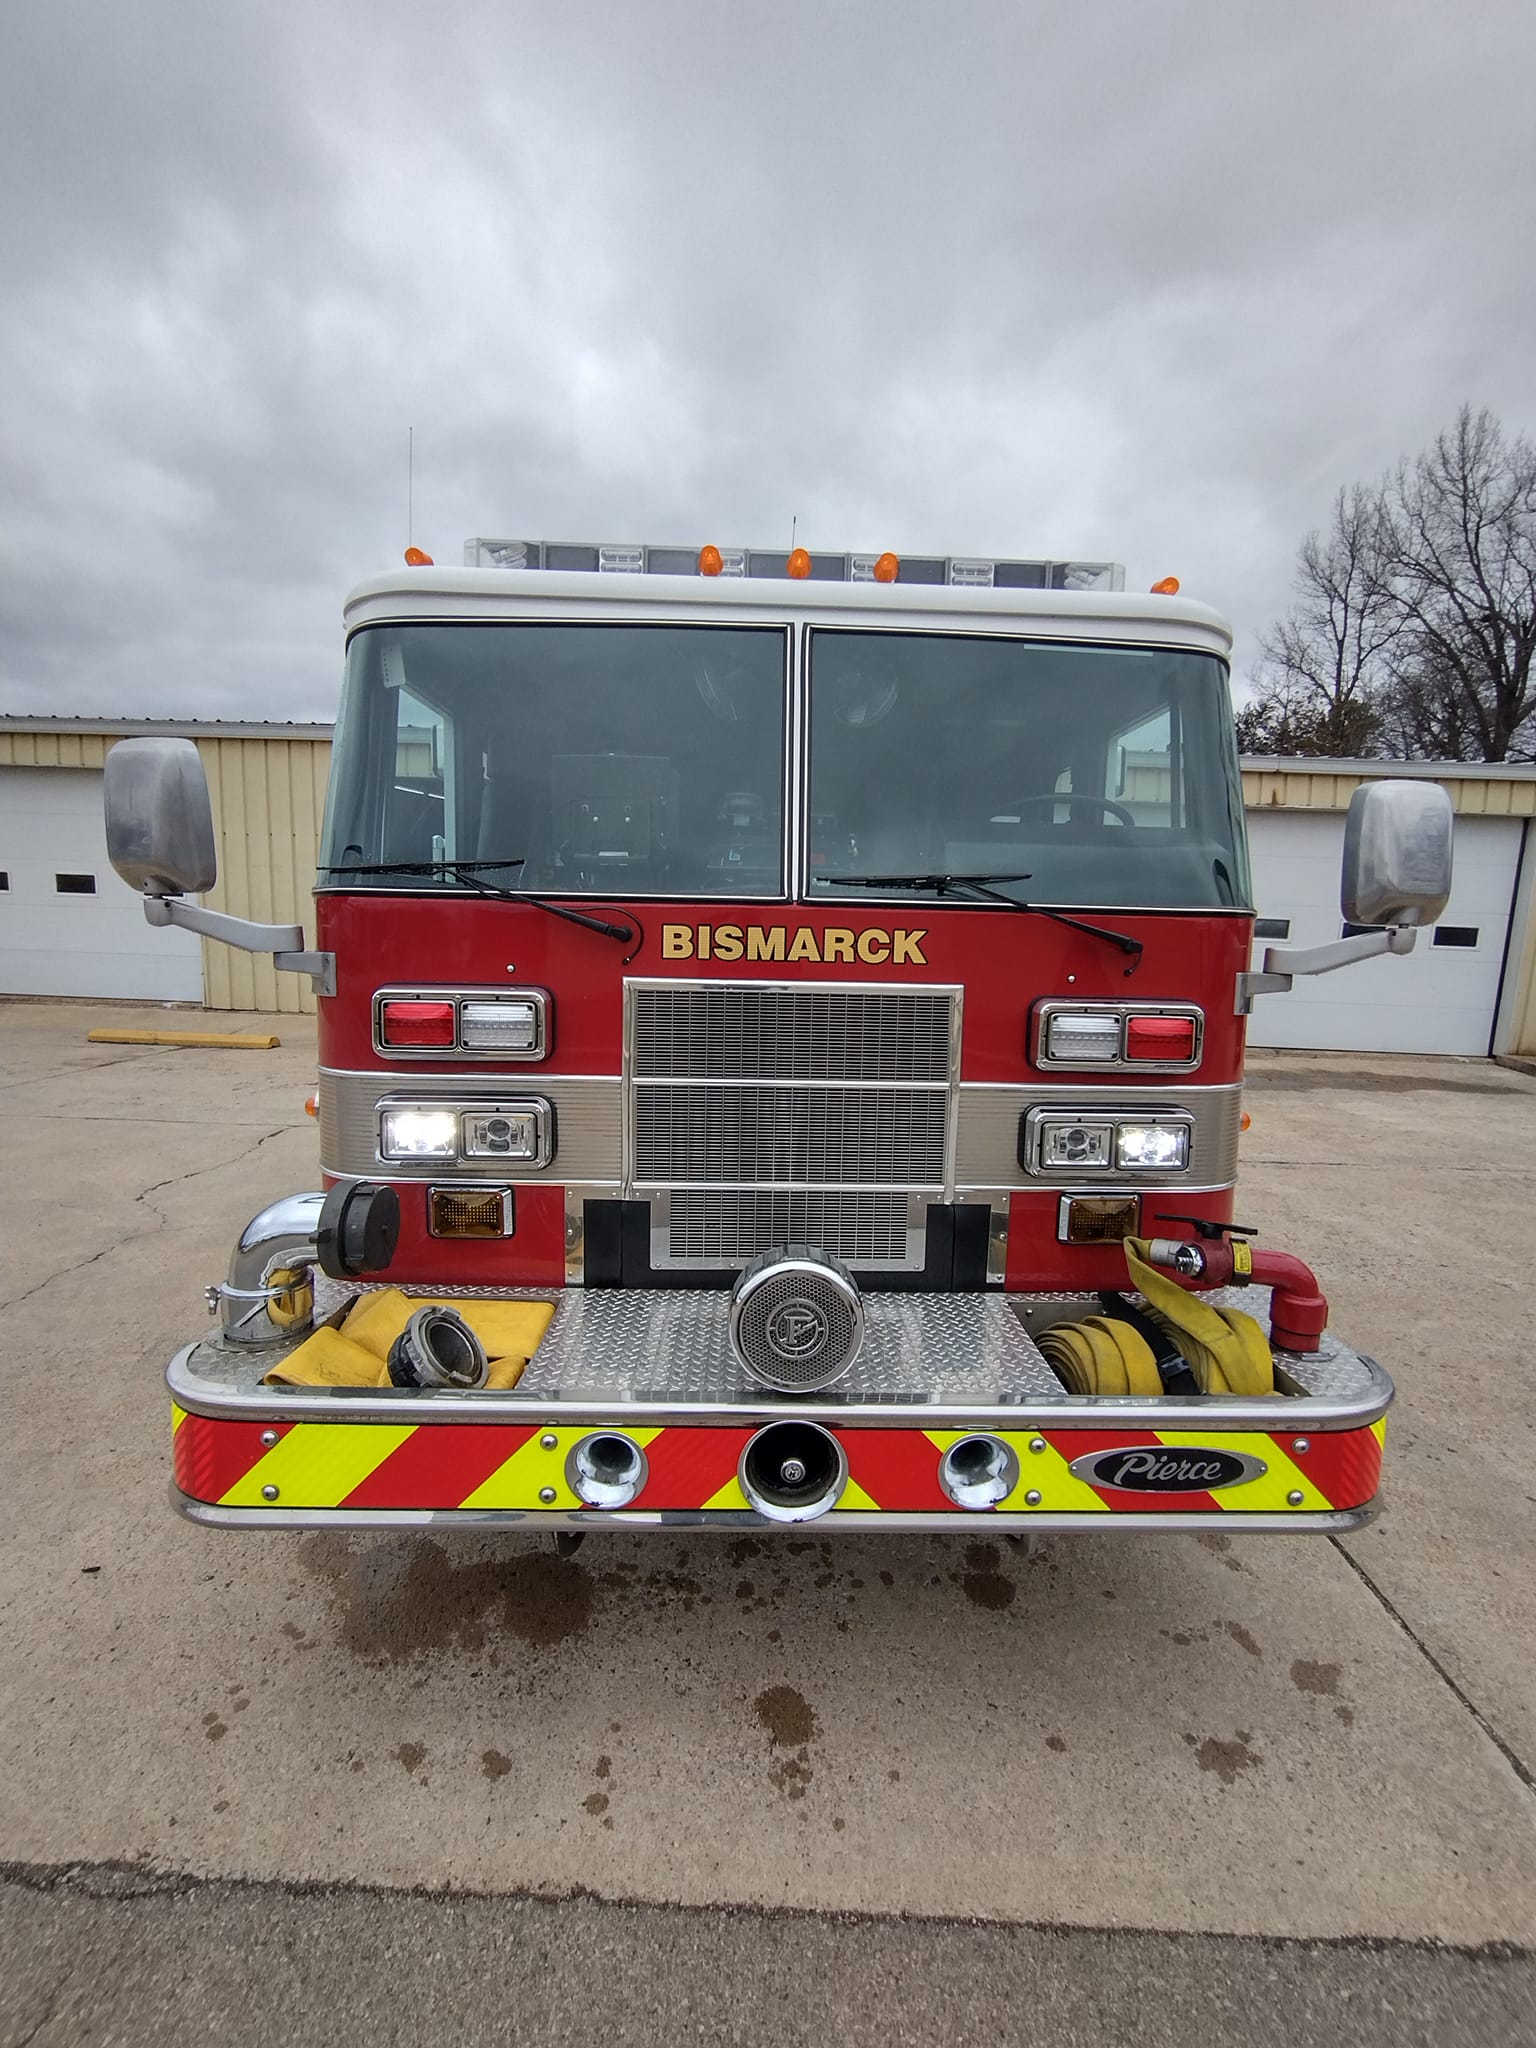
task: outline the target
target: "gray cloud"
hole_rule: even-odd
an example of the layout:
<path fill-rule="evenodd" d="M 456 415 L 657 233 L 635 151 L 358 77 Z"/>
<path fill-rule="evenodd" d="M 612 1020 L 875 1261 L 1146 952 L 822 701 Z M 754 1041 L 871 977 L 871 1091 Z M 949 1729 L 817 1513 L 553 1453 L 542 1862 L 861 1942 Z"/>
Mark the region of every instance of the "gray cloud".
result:
<path fill-rule="evenodd" d="M 1528 210 L 1535 150 L 1524 103 L 1536 29 L 1507 6 L 1182 6 L 779 5 L 742 16 L 678 4 L 462 7 L 440 20 L 401 5 L 63 7 L 15 0 L 0 65 L 0 276 L 0 702 L 8 709 L 310 716 L 334 705 L 340 596 L 404 546 L 406 426 L 417 429 L 416 537 L 449 562 L 472 531 L 625 538 L 786 540 L 792 515 L 812 544 L 1114 556 L 1140 585 L 1169 570 L 1235 618 L 1243 652 L 1285 599 L 1295 547 L 1340 482 L 1372 474 L 1431 435 L 1466 397 L 1527 428 L 1536 416 Z"/>

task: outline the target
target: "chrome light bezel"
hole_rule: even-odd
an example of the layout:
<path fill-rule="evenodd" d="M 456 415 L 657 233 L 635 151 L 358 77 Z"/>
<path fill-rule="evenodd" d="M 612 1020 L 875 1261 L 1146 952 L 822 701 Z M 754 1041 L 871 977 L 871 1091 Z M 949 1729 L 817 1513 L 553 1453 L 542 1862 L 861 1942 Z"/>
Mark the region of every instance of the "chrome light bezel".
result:
<path fill-rule="evenodd" d="M 1181 1003 L 1166 1004 L 1080 1000 L 1053 998 L 1035 1004 L 1030 1025 L 1030 1058 L 1037 1069 L 1083 1073 L 1189 1073 L 1199 1067 L 1203 1054 L 1205 1019 L 1203 1010 L 1197 1005 Z M 1120 1048 L 1117 1058 L 1088 1060 L 1054 1057 L 1048 1048 L 1051 1019 L 1062 1013 L 1114 1017 L 1120 1022 Z M 1131 1059 L 1125 1053 L 1126 1025 L 1131 1017 L 1164 1017 L 1191 1021 L 1194 1026 L 1194 1044 L 1191 1058 L 1174 1061 Z"/>
<path fill-rule="evenodd" d="M 549 1057 L 553 999 L 547 988 L 532 986 L 484 987 L 434 987 L 415 985 L 386 987 L 376 991 L 372 1000 L 372 1031 L 374 1051 L 382 1058 L 394 1061 L 462 1061 L 508 1063 L 539 1062 Z M 454 1044 L 447 1047 L 406 1047 L 389 1044 L 383 1037 L 383 1007 L 390 1002 L 452 1003 L 454 1010 Z M 479 1047 L 464 1044 L 464 1005 L 523 1002 L 533 1005 L 535 1029 L 534 1042 L 531 1048 Z"/>
<path fill-rule="evenodd" d="M 1064 1106 L 1056 1104 L 1038 1105 L 1026 1112 L 1020 1153 L 1023 1170 L 1033 1179 L 1047 1181 L 1058 1187 L 1090 1192 L 1094 1189 L 1136 1187 L 1149 1179 L 1159 1184 L 1188 1174 L 1194 1158 L 1195 1120 L 1193 1113 L 1176 1106 L 1134 1106 L 1122 1101 Z M 1179 1127 L 1185 1134 L 1185 1157 L 1180 1165 L 1122 1167 L 1117 1164 L 1120 1128 L 1130 1125 Z M 1048 1164 L 1044 1157 L 1047 1131 L 1057 1126 L 1108 1125 L 1112 1133 L 1109 1159 L 1102 1166 Z"/>
<path fill-rule="evenodd" d="M 380 1099 L 376 1108 L 375 1145 L 377 1161 L 383 1166 L 470 1166 L 483 1175 L 494 1167 L 506 1172 L 535 1171 L 549 1165 L 555 1153 L 555 1122 L 553 1104 L 544 1097 L 503 1098 L 467 1101 L 462 1098 L 389 1096 Z M 452 1152 L 395 1152 L 385 1149 L 386 1118 L 403 1112 L 444 1113 L 454 1118 L 455 1136 Z M 468 1150 L 467 1118 L 529 1114 L 535 1118 L 536 1152 L 531 1156 L 501 1152 Z"/>

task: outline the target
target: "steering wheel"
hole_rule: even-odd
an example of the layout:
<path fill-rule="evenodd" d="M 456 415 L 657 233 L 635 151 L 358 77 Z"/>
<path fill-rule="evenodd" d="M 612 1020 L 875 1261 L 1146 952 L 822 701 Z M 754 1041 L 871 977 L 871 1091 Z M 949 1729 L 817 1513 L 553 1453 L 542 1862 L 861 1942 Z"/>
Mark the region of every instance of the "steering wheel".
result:
<path fill-rule="evenodd" d="M 1022 811 L 1028 808 L 1063 805 L 1072 810 L 1087 806 L 1107 814 L 1120 824 L 1133 830 L 1137 828 L 1137 821 L 1126 806 L 1114 800 L 1094 795 L 1063 792 L 1045 792 L 1018 798 L 1001 807 L 998 816 L 1010 810 Z"/>

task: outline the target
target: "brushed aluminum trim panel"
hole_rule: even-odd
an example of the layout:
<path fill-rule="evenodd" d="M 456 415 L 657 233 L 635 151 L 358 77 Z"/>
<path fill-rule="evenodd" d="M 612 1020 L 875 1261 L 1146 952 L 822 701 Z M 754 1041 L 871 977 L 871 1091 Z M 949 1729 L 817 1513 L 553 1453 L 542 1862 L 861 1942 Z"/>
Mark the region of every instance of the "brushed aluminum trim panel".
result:
<path fill-rule="evenodd" d="M 1031 1108 L 1076 1109 L 1087 1115 L 1187 1113 L 1193 1117 L 1192 1151 L 1186 1172 L 1158 1177 L 1152 1185 L 1159 1194 L 1223 1189 L 1235 1183 L 1240 1132 L 1242 1084 L 1096 1088 L 1086 1085 L 961 1083 L 958 1093 L 955 1186 L 960 1192 L 1041 1187 L 1081 1192 L 1148 1187 L 1148 1176 L 1139 1170 L 1073 1176 L 1067 1173 L 1027 1174 L 1017 1162 L 1019 1123 Z"/>
<path fill-rule="evenodd" d="M 454 1163 L 441 1160 L 384 1161 L 377 1152 L 379 1102 L 408 1095 L 413 1102 L 475 1105 L 503 1100 L 514 1090 L 507 1075 L 414 1073 L 404 1083 L 400 1074 L 321 1069 L 318 1086 L 321 1165 L 326 1172 L 340 1176 L 379 1177 L 394 1181 L 485 1181 L 490 1162 L 483 1158 Z M 620 1193 L 622 1129 L 622 1086 L 617 1076 L 558 1076 L 539 1071 L 536 1092 L 555 1106 L 555 1153 L 544 1167 L 495 1160 L 495 1179 L 516 1183 L 582 1182 L 607 1195 Z"/>

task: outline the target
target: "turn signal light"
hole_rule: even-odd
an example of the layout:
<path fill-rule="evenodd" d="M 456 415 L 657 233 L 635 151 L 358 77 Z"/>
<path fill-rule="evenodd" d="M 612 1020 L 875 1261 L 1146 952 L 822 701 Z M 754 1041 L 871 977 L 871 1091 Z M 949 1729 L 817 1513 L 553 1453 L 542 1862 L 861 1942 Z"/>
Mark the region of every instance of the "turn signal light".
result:
<path fill-rule="evenodd" d="M 786 573 L 791 579 L 801 580 L 809 578 L 811 574 L 811 557 L 806 549 L 797 547 L 790 553 L 786 565 Z"/>
<path fill-rule="evenodd" d="M 1133 1016 L 1126 1019 L 1124 1052 L 1127 1060 L 1165 1062 L 1193 1060 L 1196 1044 L 1196 1024 L 1192 1017 Z"/>
<path fill-rule="evenodd" d="M 379 1012 L 379 1035 L 381 1044 L 392 1047 L 452 1049 L 456 1040 L 456 1011 L 453 1002 L 397 1001 L 383 1002 Z"/>

